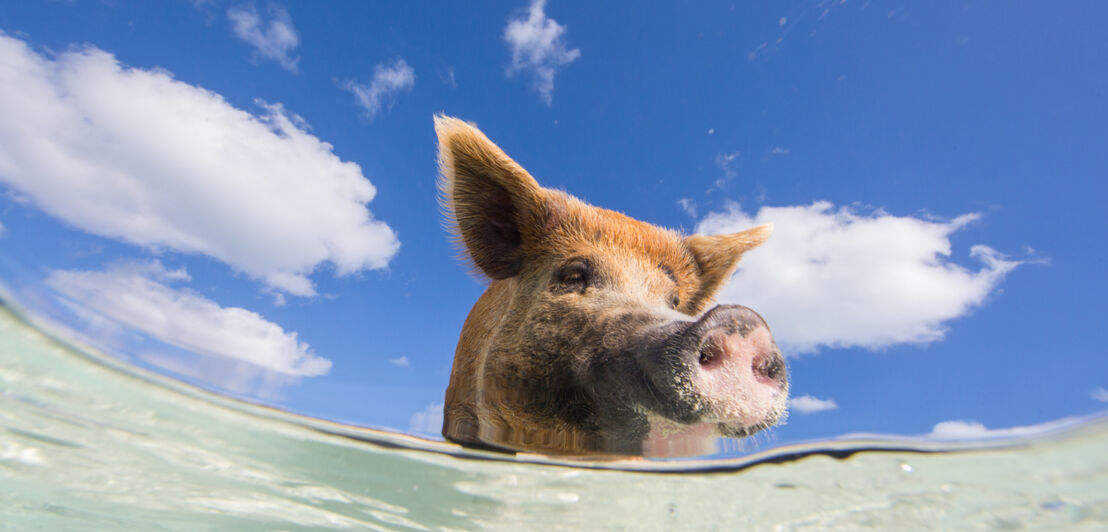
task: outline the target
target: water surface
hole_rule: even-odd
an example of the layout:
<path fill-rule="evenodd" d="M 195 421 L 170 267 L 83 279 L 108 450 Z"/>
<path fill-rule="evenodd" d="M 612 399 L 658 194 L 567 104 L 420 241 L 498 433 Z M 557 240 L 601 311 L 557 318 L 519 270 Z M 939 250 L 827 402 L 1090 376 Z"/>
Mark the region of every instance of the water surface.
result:
<path fill-rule="evenodd" d="M 875 528 L 1105 529 L 1108 517 L 1108 420 L 1093 418 L 1062 431 L 1021 440 L 945 443 L 904 440 L 842 440 L 776 448 L 736 460 L 577 462 L 463 450 L 455 445 L 306 418 L 218 396 L 132 367 L 89 349 L 60 343 L 0 309 L 0 530 L 307 530 L 324 528 L 362 530 L 810 530 Z"/>

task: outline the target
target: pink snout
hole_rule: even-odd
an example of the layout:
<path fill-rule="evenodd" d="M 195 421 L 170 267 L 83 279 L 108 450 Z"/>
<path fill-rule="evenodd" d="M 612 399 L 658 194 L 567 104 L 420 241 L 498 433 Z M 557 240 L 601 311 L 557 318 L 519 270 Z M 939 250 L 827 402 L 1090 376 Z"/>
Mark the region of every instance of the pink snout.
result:
<path fill-rule="evenodd" d="M 716 420 L 723 422 L 737 422 L 741 425 L 754 425 L 776 416 L 782 410 L 788 387 L 786 364 L 771 335 L 768 327 L 762 318 L 750 308 L 734 305 L 726 305 L 714 308 L 700 318 L 694 326 L 700 337 L 699 349 L 694 353 L 698 357 L 693 372 L 693 380 L 702 395 L 713 404 Z"/>
<path fill-rule="evenodd" d="M 729 373 L 739 371 L 748 372 L 760 383 L 781 388 L 787 381 L 785 363 L 770 334 L 768 327 L 759 315 L 747 307 L 735 305 L 716 306 L 699 320 L 697 325 L 703 324 L 700 348 L 698 352 L 700 369 L 705 372 L 725 371 Z"/>

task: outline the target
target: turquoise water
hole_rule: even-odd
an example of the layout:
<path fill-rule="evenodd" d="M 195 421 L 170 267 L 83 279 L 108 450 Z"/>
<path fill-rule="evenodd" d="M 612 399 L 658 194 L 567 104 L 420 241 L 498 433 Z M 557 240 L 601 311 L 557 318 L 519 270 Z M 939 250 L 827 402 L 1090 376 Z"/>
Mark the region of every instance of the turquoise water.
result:
<path fill-rule="evenodd" d="M 1103 529 L 1108 526 L 1108 421 L 1098 417 L 1034 439 L 942 444 L 905 440 L 837 441 L 773 449 L 741 460 L 577 463 L 467 451 L 446 443 L 328 423 L 231 400 L 137 370 L 89 350 L 78 351 L 43 335 L 0 309 L 0 529 L 7 530 L 646 530 L 1009 529 Z"/>

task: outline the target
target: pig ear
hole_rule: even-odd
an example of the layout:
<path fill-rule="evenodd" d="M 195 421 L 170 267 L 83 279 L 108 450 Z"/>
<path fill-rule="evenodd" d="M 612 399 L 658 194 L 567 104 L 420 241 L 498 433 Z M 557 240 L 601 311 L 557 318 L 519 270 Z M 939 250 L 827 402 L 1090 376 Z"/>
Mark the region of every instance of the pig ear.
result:
<path fill-rule="evenodd" d="M 772 233 L 772 223 L 737 233 L 714 235 L 693 235 L 685 238 L 684 243 L 691 252 L 700 270 L 701 283 L 693 302 L 693 306 L 700 306 L 707 302 L 723 283 L 730 277 L 737 267 L 741 256 L 747 251 L 765 242 Z"/>
<path fill-rule="evenodd" d="M 543 209 L 544 191 L 531 176 L 474 126 L 455 118 L 437 115 L 435 119 L 435 129 L 438 137 L 440 178 L 438 183 L 440 199 L 450 229 L 476 267 L 493 280 L 511 277 L 519 273 L 523 263 L 523 245 L 528 224 L 533 224 Z"/>

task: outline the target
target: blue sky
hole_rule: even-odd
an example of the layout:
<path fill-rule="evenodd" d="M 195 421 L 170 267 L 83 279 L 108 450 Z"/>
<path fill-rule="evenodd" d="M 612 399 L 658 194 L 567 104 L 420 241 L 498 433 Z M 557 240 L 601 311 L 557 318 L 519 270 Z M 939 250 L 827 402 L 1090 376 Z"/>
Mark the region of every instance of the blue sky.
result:
<path fill-rule="evenodd" d="M 455 258 L 436 206 L 433 114 L 441 112 L 473 121 L 542 183 L 644 220 L 690 232 L 723 232 L 773 221 L 775 237 L 748 257 L 719 300 L 749 305 L 764 315 L 788 356 L 795 400 L 789 420 L 762 441 L 783 442 L 856 432 L 978 434 L 1096 412 L 1108 406 L 1105 210 L 1108 120 L 1108 44 L 1097 25 L 1108 13 L 1101 2 L 1034 3 L 817 1 L 758 3 L 515 3 L 2 1 L 0 38 L 0 278 L 12 298 L 106 351 L 187 380 L 313 415 L 373 426 L 424 431 L 441 403 L 460 326 L 482 287 Z"/>

